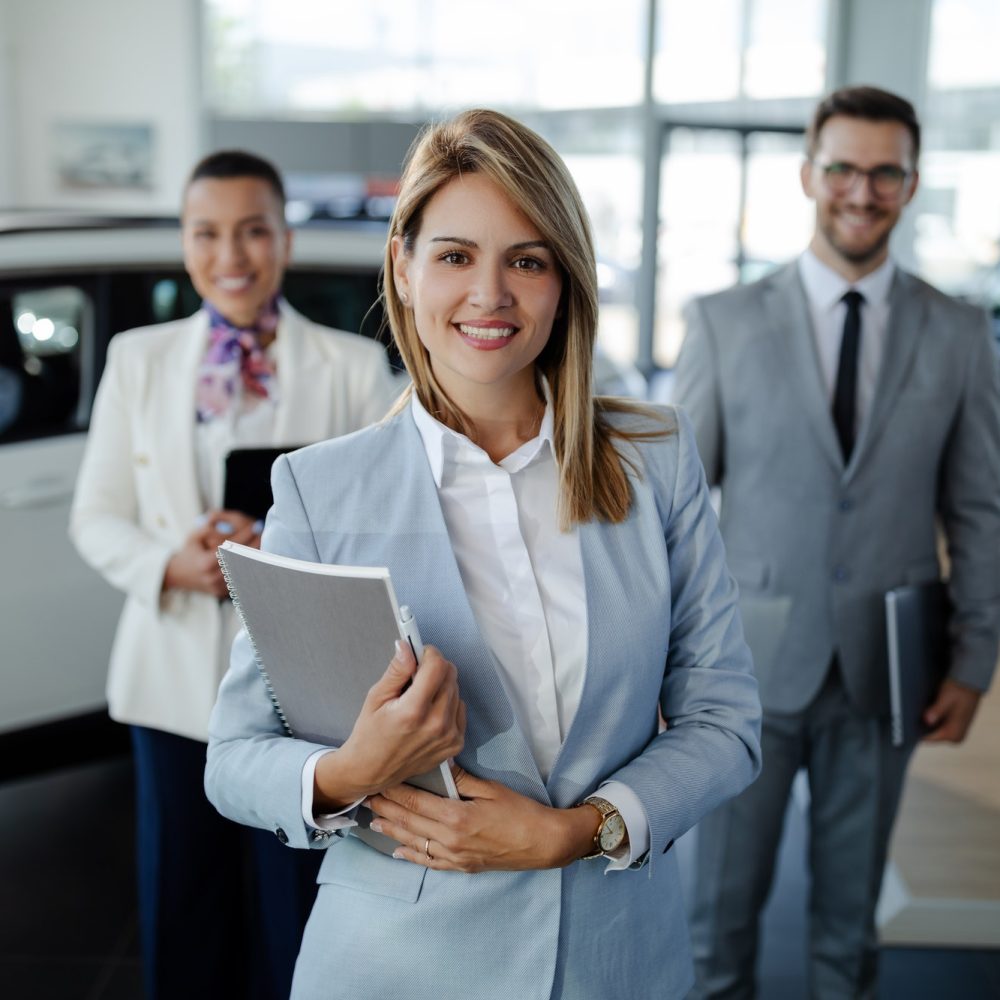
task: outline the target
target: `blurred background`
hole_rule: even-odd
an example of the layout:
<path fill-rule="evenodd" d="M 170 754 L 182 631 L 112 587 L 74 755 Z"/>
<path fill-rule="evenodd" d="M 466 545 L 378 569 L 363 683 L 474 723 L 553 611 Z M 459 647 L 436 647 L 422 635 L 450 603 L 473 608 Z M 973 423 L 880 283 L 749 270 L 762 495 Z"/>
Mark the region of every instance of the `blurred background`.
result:
<path fill-rule="evenodd" d="M 222 147 L 244 147 L 273 160 L 286 176 L 299 259 L 286 284 L 289 299 L 316 320 L 374 335 L 379 255 L 405 151 L 424 122 L 480 104 L 508 111 L 545 135 L 566 160 L 582 192 L 596 233 L 601 300 L 600 361 L 613 389 L 663 401 L 684 332 L 680 312 L 688 297 L 759 276 L 802 251 L 812 231 L 812 210 L 798 186 L 805 125 L 819 96 L 844 83 L 872 83 L 900 93 L 915 103 L 925 129 L 919 192 L 893 237 L 897 261 L 949 292 L 1000 313 L 1000 2 L 992 0 L 469 0 L 0 0 L 0 368 L 23 368 L 40 392 L 8 421 L 0 378 L 0 886 L 0 978 L 5 996 L 106 998 L 139 995 L 126 741 L 103 713 L 103 678 L 120 599 L 77 559 L 65 536 L 69 497 L 109 337 L 127 327 L 188 314 L 199 305 L 180 265 L 176 218 L 184 177 L 201 154 Z M 1000 997 L 1000 788 L 992 777 L 1000 751 L 1000 714 L 992 697 L 968 746 L 917 756 L 899 823 L 880 921 L 889 952 L 883 997 Z M 802 997 L 803 797 L 790 813 L 789 842 L 769 915 L 763 997 Z"/>

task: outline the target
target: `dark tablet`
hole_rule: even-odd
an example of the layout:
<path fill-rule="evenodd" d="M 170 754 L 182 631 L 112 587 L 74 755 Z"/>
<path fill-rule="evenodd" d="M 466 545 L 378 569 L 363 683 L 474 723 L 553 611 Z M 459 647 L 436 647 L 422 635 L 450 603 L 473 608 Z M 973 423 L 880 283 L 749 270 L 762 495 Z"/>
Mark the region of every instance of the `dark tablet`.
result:
<path fill-rule="evenodd" d="M 223 505 L 226 509 L 237 510 L 261 520 L 265 517 L 273 502 L 270 480 L 271 466 L 280 455 L 297 449 L 303 445 L 288 445 L 277 447 L 241 448 L 232 450 L 226 457 Z"/>

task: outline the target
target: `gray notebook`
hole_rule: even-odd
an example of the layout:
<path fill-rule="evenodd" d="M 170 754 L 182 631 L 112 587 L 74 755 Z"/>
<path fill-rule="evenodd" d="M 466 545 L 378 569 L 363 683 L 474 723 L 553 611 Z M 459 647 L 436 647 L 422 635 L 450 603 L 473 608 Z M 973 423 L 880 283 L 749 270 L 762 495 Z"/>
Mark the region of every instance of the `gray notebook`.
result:
<path fill-rule="evenodd" d="M 381 677 L 394 654 L 396 639 L 410 640 L 419 661 L 422 650 L 414 625 L 404 626 L 388 569 L 315 563 L 286 557 L 227 541 L 218 549 L 218 557 L 235 607 L 248 634 L 256 660 L 276 710 L 288 734 L 308 741 L 336 747 L 349 737 L 370 687 Z M 447 760 L 434 770 L 409 778 L 408 783 L 442 796 L 459 797 Z M 389 854 L 396 843 L 365 829 L 363 839 Z M 364 810 L 358 822 L 366 826 Z"/>

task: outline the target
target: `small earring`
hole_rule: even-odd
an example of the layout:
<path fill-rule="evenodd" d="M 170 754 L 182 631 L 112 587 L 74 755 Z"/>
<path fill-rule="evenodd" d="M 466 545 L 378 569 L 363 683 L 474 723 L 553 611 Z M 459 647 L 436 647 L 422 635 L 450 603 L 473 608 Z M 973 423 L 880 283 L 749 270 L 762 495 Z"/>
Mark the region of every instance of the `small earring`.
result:
<path fill-rule="evenodd" d="M 400 293 L 400 299 L 404 305 L 409 305 L 409 296 L 405 293 Z"/>

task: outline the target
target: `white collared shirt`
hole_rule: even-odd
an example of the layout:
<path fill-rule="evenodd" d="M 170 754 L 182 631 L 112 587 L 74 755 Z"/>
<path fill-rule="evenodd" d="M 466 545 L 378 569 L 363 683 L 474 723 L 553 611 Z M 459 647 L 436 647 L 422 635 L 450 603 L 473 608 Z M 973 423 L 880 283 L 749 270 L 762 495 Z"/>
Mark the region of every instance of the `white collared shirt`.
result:
<path fill-rule="evenodd" d="M 895 269 L 890 258 L 870 273 L 852 284 L 818 258 L 808 248 L 799 258 L 798 265 L 810 312 L 822 379 L 832 407 L 847 305 L 842 300 L 844 294 L 853 288 L 864 296 L 861 312 L 861 331 L 856 400 L 856 426 L 859 431 L 871 408 L 883 356 L 888 329 L 890 292 Z"/>
<path fill-rule="evenodd" d="M 557 521 L 558 473 L 553 447 L 551 408 L 547 406 L 538 435 L 495 464 L 473 441 L 433 419 L 412 395 L 412 414 L 426 451 L 450 539 L 474 616 L 501 669 L 505 691 L 514 707 L 543 779 L 547 778 L 579 705 L 587 659 L 587 612 L 579 529 L 561 532 Z"/>

